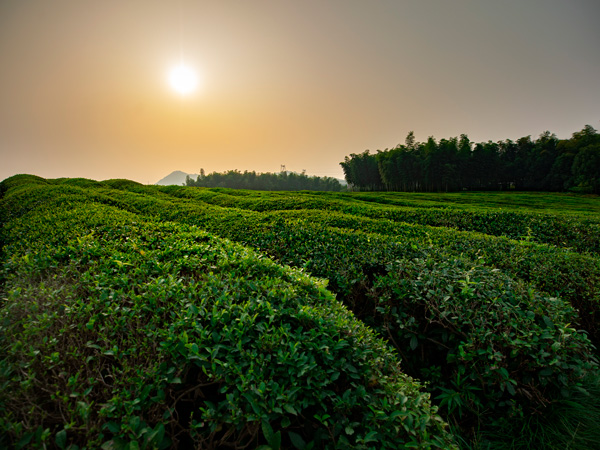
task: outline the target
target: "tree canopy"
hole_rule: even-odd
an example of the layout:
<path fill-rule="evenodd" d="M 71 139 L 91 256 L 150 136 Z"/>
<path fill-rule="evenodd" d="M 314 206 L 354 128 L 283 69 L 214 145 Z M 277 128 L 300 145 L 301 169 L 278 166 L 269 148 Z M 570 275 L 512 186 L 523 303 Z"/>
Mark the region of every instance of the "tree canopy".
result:
<path fill-rule="evenodd" d="M 338 179 L 327 177 L 308 176 L 304 173 L 297 173 L 286 171 L 282 171 L 279 173 L 260 173 L 245 171 L 243 173 L 236 170 L 232 170 L 221 173 L 214 172 L 207 175 L 206 176 L 202 168 L 200 174 L 195 181 L 189 177 L 186 180 L 186 186 L 215 187 L 220 187 L 238 189 L 277 191 L 313 190 L 314 191 L 338 191 L 342 190 L 342 186 Z"/>
<path fill-rule="evenodd" d="M 505 190 L 568 191 L 600 194 L 600 134 L 588 124 L 581 131 L 573 133 L 570 139 L 561 140 L 547 130 L 534 141 L 529 135 L 514 141 L 508 139 L 503 141 L 472 143 L 466 135 L 437 141 L 433 136 L 423 143 L 416 142 L 412 130 L 408 135 L 404 144 L 372 154 L 369 150 L 347 156 L 341 164 L 350 189 L 363 191 L 382 190 L 424 192 L 470 190 Z"/>

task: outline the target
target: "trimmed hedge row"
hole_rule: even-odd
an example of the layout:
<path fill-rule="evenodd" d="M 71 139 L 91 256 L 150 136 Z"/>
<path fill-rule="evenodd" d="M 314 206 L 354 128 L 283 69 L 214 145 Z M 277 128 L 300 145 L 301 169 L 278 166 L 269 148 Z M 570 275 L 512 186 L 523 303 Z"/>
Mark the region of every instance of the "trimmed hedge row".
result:
<path fill-rule="evenodd" d="M 164 448 L 173 447 L 220 448 L 230 445 L 272 448 L 456 448 L 421 385 L 402 373 L 395 355 L 328 292 L 320 282 L 293 269 L 282 267 L 250 250 L 212 236 L 192 226 L 169 223 L 161 224 L 98 202 L 104 194 L 92 193 L 87 199 L 77 187 L 45 185 L 7 190 L 1 204 L 4 220 L 3 302 L 0 311 L 0 427 L 4 445 L 16 448 Z"/>
<path fill-rule="evenodd" d="M 325 227 L 341 228 L 353 231 L 362 231 L 390 237 L 398 241 L 411 242 L 411 246 L 428 249 L 432 253 L 442 253 L 448 257 L 465 257 L 478 263 L 500 269 L 513 278 L 532 284 L 539 290 L 566 300 L 578 311 L 577 326 L 588 332 L 593 343 L 598 346 L 600 342 L 600 327 L 597 320 L 600 315 L 600 258 L 532 242 L 512 240 L 504 237 L 489 236 L 472 232 L 462 232 L 452 229 L 395 222 L 388 219 L 375 219 L 328 211 L 314 210 L 282 211 L 259 214 L 255 212 L 232 209 L 221 209 L 175 198 L 168 200 L 161 196 L 155 200 L 147 195 L 139 196 L 123 194 L 116 197 L 137 211 L 142 211 L 171 220 L 177 220 L 199 224 L 224 235 L 274 254 L 269 248 L 272 244 L 257 244 L 254 240 L 245 238 L 245 227 L 240 234 L 236 234 L 236 222 L 245 221 L 264 227 L 271 223 L 282 224 L 288 219 L 295 219 Z M 313 273 L 334 280 L 333 289 L 337 292 L 337 274 L 330 271 L 326 274 L 319 272 Z M 192 197 L 198 189 L 170 188 L 171 192 L 190 191 Z M 233 220 L 231 228 L 226 224 Z"/>
<path fill-rule="evenodd" d="M 461 257 L 434 244 L 431 239 L 424 245 L 423 231 L 406 224 L 406 229 L 413 229 L 412 235 L 400 233 L 397 238 L 354 230 L 328 227 L 326 221 L 318 221 L 315 213 L 304 219 L 289 218 L 289 213 L 263 214 L 232 209 L 220 209 L 174 200 L 173 207 L 162 211 L 163 219 L 197 224 L 215 233 L 260 249 L 283 263 L 306 269 L 311 273 L 329 279 L 329 287 L 364 321 L 390 339 L 404 356 L 410 374 L 427 379 L 449 418 L 468 430 L 478 424 L 485 427 L 486 414 L 497 418 L 507 414 L 521 414 L 542 410 L 548 403 L 578 389 L 585 372 L 596 370 L 595 358 L 587 337 L 569 326 L 577 318 L 574 309 L 563 300 L 543 295 L 474 259 Z M 471 308 L 471 316 L 477 315 L 475 322 L 457 322 L 453 315 L 465 316 L 465 308 Z M 476 289 L 471 290 L 468 279 L 477 273 Z M 437 302 L 438 311 L 433 315 L 427 307 Z M 504 324 L 499 338 L 497 334 L 499 321 Z M 409 282 L 412 290 L 398 291 Z M 457 288 L 467 282 L 466 292 Z M 430 280 L 430 284 L 419 282 L 424 277 Z M 478 373 L 465 374 L 475 367 Z M 562 343 L 558 346 L 548 345 L 553 341 Z M 411 275 L 398 278 L 398 273 Z M 125 195 L 118 198 L 125 203 Z"/>
<path fill-rule="evenodd" d="M 592 341 L 597 347 L 600 343 L 600 258 L 533 242 L 517 241 L 502 237 L 490 236 L 472 232 L 462 232 L 452 229 L 417 225 L 365 218 L 345 214 L 316 211 L 292 211 L 273 213 L 273 217 L 282 217 L 303 219 L 309 222 L 337 228 L 366 231 L 398 239 L 416 241 L 419 247 L 435 248 L 449 256 L 465 257 L 484 265 L 499 269 L 513 278 L 532 284 L 539 290 L 568 301 L 578 312 L 577 326 L 588 333 Z"/>
<path fill-rule="evenodd" d="M 378 328 L 387 331 L 387 335 L 402 355 L 404 366 L 409 373 L 418 373 L 434 386 L 436 397 L 463 429 L 477 426 L 477 419 L 489 411 L 508 411 L 509 415 L 543 411 L 549 402 L 573 394 L 586 374 L 597 369 L 596 361 L 591 357 L 587 339 L 570 325 L 575 317 L 575 311 L 560 299 L 547 297 L 491 269 L 460 260 L 435 261 L 431 259 L 395 261 L 386 275 L 375 280 L 371 295 L 379 300 L 378 312 L 383 324 Z"/>
<path fill-rule="evenodd" d="M 373 202 L 366 202 L 364 194 L 361 202 L 353 197 L 335 195 L 327 196 L 304 193 L 300 196 L 269 193 L 258 194 L 252 197 L 232 195 L 226 190 L 197 189 L 193 190 L 179 187 L 161 188 L 170 194 L 221 206 L 233 207 L 264 212 L 280 210 L 314 209 L 332 211 L 377 219 L 387 219 L 398 222 L 453 228 L 463 231 L 473 231 L 494 236 L 503 236 L 514 239 L 524 239 L 556 246 L 575 249 L 579 252 L 600 253 L 600 221 L 575 215 L 561 215 L 541 213 L 532 211 L 524 212 L 500 210 L 467 209 L 429 205 L 423 207 L 405 206 L 390 206 Z"/>
<path fill-rule="evenodd" d="M 89 192 L 95 202 L 113 205 L 160 220 L 198 225 L 220 235 L 260 249 L 280 261 L 329 279 L 329 286 L 358 316 L 393 342 L 405 357 L 405 366 L 409 374 L 427 379 L 448 420 L 459 425 L 466 436 L 474 427 L 484 429 L 500 417 L 544 411 L 545 406 L 578 389 L 585 373 L 597 371 L 593 350 L 585 336 L 569 326 L 577 318 L 572 308 L 562 300 L 542 295 L 519 281 L 516 273 L 527 267 L 529 259 L 538 252 L 548 271 L 558 277 L 548 285 L 559 287 L 562 267 L 573 267 L 580 278 L 569 282 L 575 297 L 587 301 L 586 292 L 597 292 L 597 281 L 588 279 L 590 289 L 584 290 L 587 274 L 598 273 L 581 266 L 597 259 L 546 246 L 455 231 L 397 223 L 390 220 L 365 218 L 328 211 L 291 211 L 264 213 L 234 208 L 223 208 L 183 197 L 195 197 L 198 190 L 174 187 L 145 189 L 137 184 L 120 183 L 118 190 L 102 187 Z M 521 255 L 523 264 L 508 277 L 485 264 Z M 557 255 L 562 265 L 557 266 L 553 260 Z M 484 250 L 472 248 L 481 244 Z M 544 277 L 538 272 L 538 283 Z M 596 308 L 594 299 L 588 303 Z"/>

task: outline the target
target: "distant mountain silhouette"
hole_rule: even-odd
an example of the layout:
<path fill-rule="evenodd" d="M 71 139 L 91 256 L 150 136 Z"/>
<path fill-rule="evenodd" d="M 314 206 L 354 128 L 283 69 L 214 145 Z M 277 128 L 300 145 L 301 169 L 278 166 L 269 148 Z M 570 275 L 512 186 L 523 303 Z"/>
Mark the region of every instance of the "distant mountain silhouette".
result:
<path fill-rule="evenodd" d="M 199 174 L 189 174 L 182 171 L 175 171 L 155 183 L 157 185 L 185 185 L 186 177 L 189 176 L 195 181 Z"/>

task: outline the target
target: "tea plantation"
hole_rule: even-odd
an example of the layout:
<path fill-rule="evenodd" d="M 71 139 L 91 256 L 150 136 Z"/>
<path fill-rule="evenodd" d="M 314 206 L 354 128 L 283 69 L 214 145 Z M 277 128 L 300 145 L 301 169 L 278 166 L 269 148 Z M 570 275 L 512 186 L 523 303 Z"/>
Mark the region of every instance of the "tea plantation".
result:
<path fill-rule="evenodd" d="M 146 186 L 126 180 L 45 179 L 22 174 L 0 182 L 1 262 L 0 295 L 0 448 L 110 449 L 225 448 L 242 449 L 400 449 L 593 448 L 600 440 L 600 377 L 597 346 L 600 340 L 600 212 L 597 198 L 544 194 L 491 193 L 439 194 L 265 192 L 169 186 Z"/>

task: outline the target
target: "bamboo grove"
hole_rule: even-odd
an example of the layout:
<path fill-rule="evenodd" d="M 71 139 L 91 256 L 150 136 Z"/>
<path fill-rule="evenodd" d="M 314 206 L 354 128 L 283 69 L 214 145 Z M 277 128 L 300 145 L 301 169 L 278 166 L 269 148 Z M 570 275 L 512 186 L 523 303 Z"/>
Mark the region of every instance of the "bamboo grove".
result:
<path fill-rule="evenodd" d="M 475 190 L 522 190 L 564 192 L 600 193 L 600 136 L 594 128 L 587 124 L 581 131 L 573 133 L 572 138 L 561 140 L 547 131 L 534 140 L 527 136 L 514 141 L 508 139 L 503 141 L 474 143 L 464 134 L 457 138 L 435 140 L 432 136 L 424 143 L 415 142 L 413 131 L 409 133 L 404 144 L 372 154 L 367 150 L 359 154 L 350 154 L 341 164 L 347 181 L 351 189 L 361 191 L 394 191 L 429 192 Z"/>

